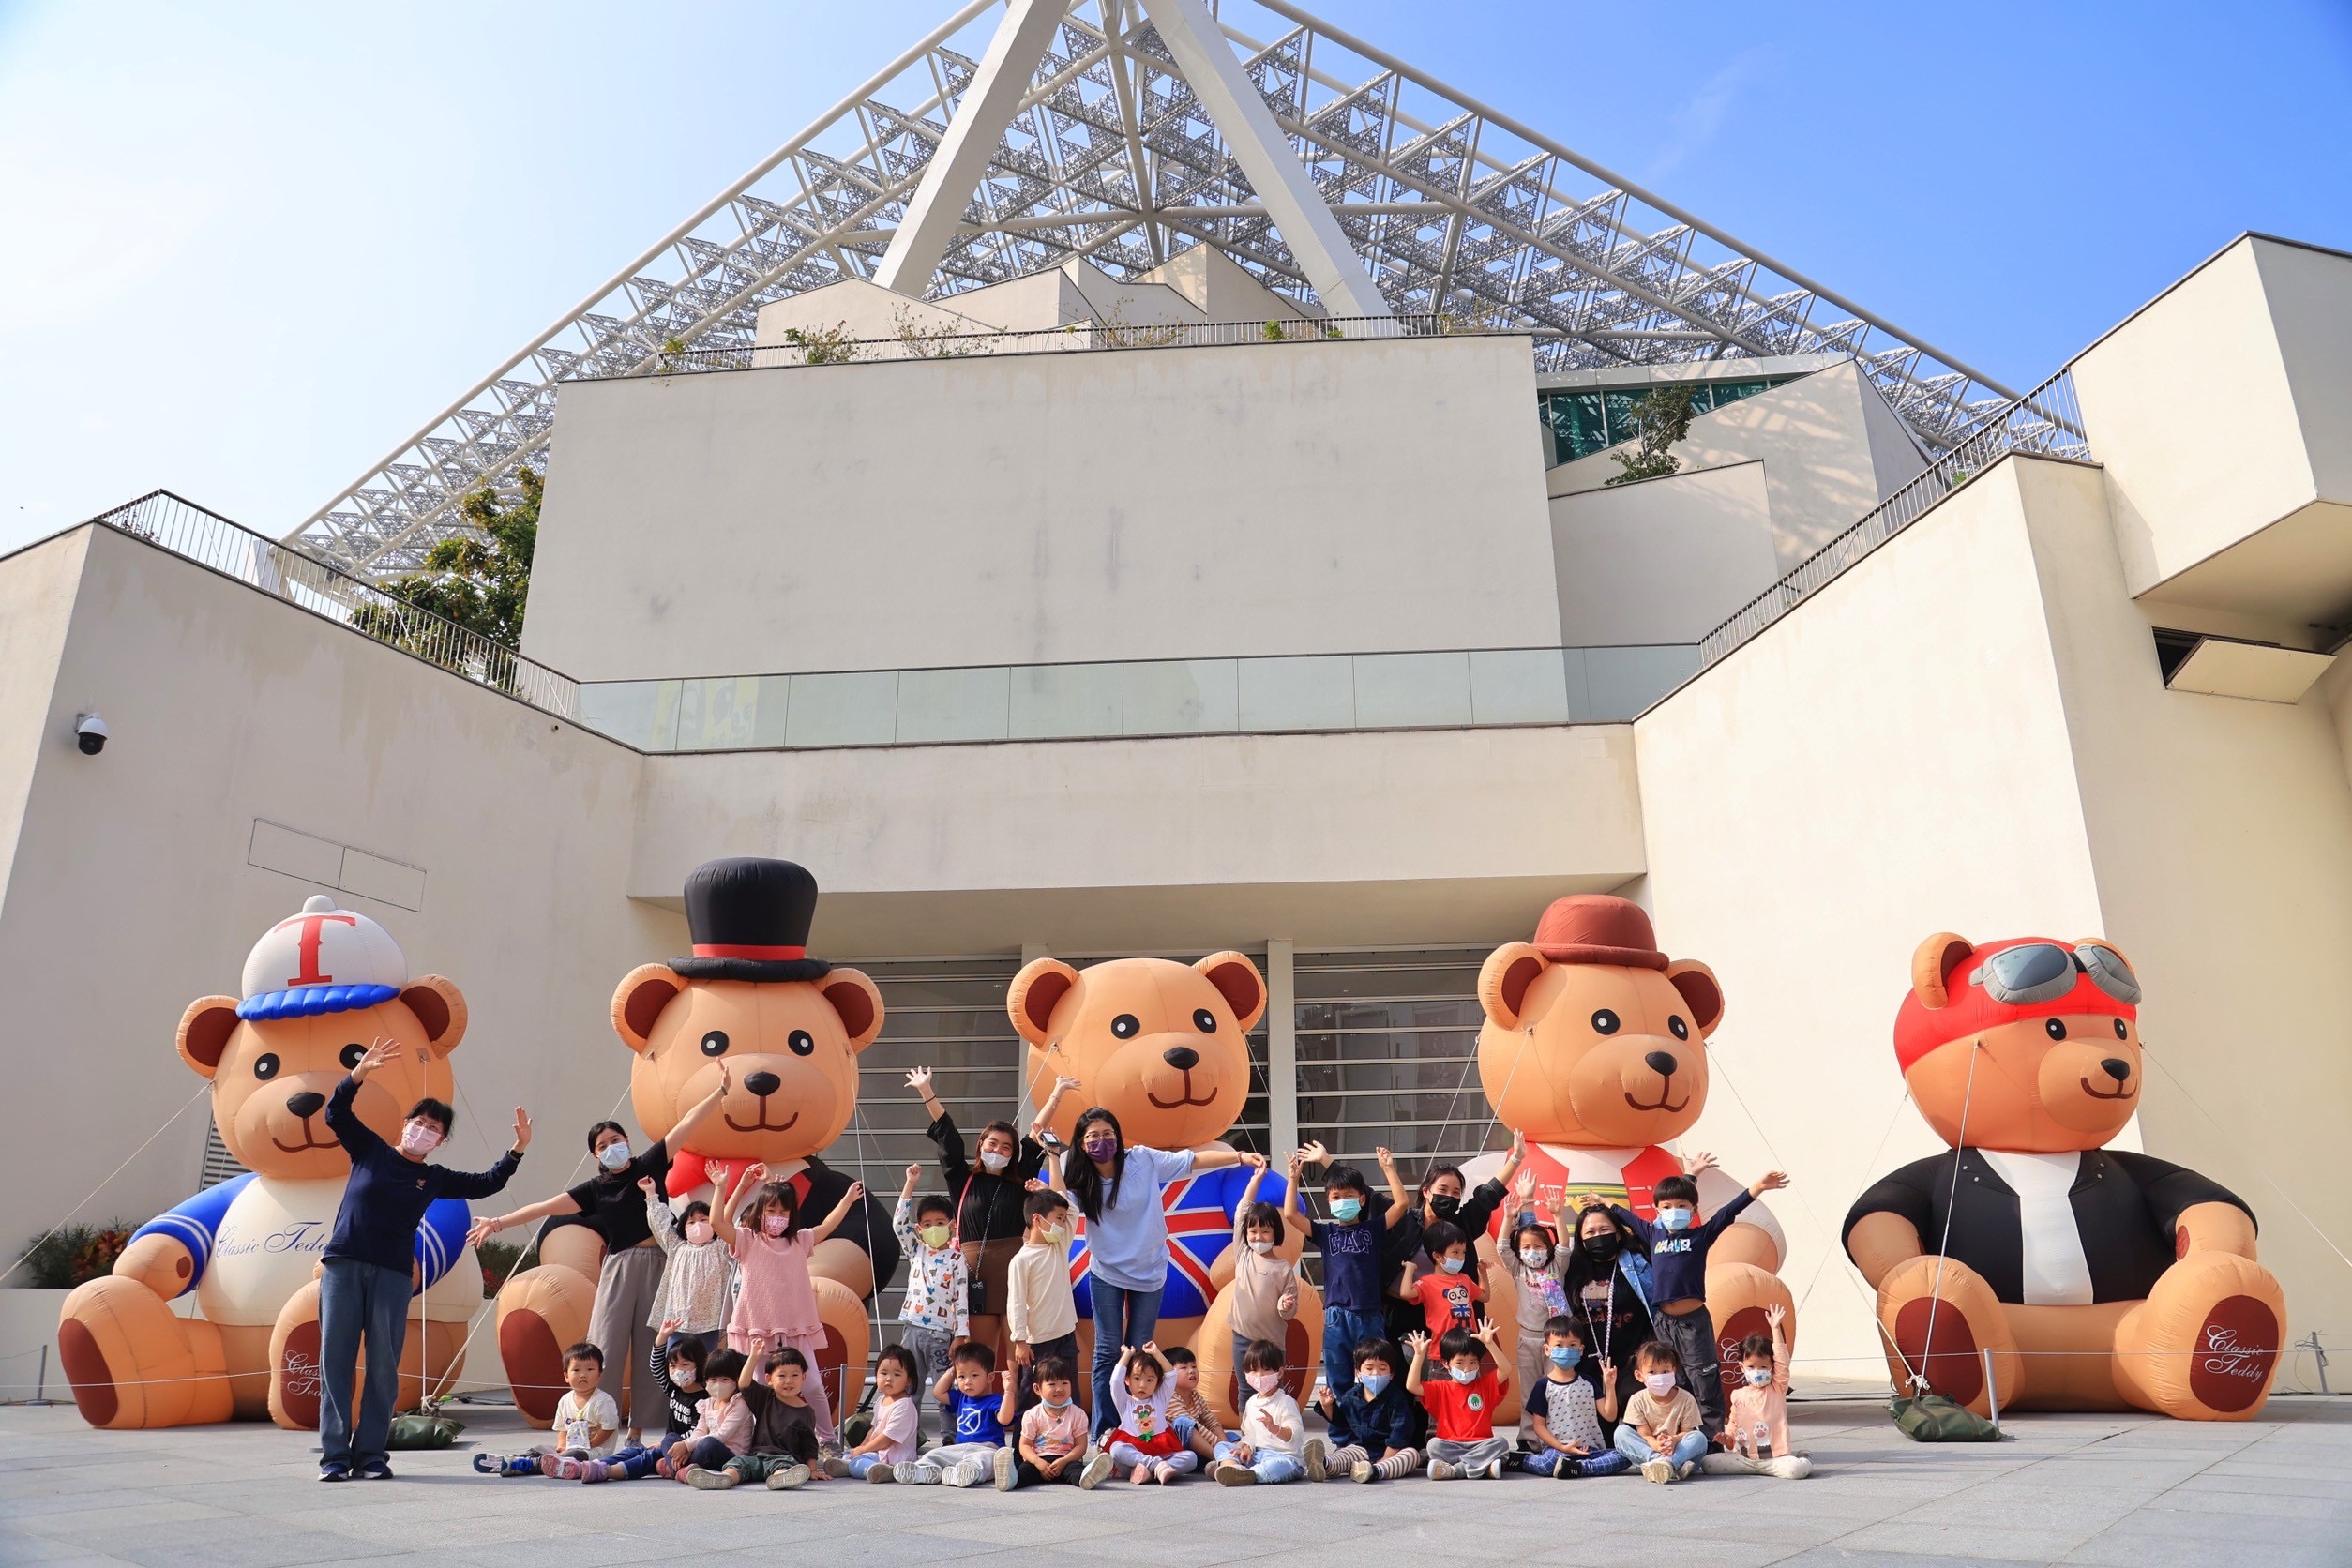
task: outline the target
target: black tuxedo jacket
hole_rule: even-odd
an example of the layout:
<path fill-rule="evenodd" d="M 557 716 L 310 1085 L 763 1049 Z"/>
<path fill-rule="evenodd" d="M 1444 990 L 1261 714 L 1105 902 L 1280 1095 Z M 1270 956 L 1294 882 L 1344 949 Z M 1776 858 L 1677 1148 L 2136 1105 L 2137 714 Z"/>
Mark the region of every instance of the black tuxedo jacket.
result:
<path fill-rule="evenodd" d="M 2174 1229 L 2179 1214 L 2199 1202 L 2227 1202 L 2253 1215 L 2249 1206 L 2224 1187 L 2181 1167 L 2140 1153 L 2103 1149 L 2084 1152 L 2070 1199 L 2097 1303 L 2143 1300 L 2164 1270 L 2175 1260 Z M 2023 1304 L 2024 1241 L 2018 1197 L 1977 1149 L 1966 1147 L 1906 1166 L 1874 1184 L 1852 1206 L 1843 1227 L 1842 1240 L 1865 1214 L 1892 1212 L 1912 1222 L 1927 1252 L 1936 1254 L 1950 1226 L 1948 1256 L 1977 1271 L 2003 1303 Z"/>

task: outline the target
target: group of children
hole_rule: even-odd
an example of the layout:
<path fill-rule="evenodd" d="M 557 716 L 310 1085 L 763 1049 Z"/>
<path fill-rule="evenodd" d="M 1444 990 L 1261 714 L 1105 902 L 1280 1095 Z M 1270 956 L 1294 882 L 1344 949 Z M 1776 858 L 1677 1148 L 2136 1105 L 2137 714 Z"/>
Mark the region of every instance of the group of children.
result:
<path fill-rule="evenodd" d="M 652 1182 L 643 1182 L 653 1232 L 667 1256 L 652 1367 L 666 1399 L 665 1430 L 647 1442 L 635 1410 L 626 1439 L 597 1345 L 572 1345 L 550 1441 L 516 1457 L 475 1456 L 479 1471 L 598 1482 L 656 1476 L 715 1491 L 753 1482 L 782 1490 L 827 1478 L 1012 1490 L 1048 1483 L 1163 1485 L 1200 1472 L 1228 1486 L 1324 1480 L 1498 1479 L 1512 1470 L 1560 1479 L 1637 1471 L 1663 1484 L 1706 1470 L 1802 1478 L 1811 1464 L 1791 1449 L 1785 1412 L 1789 1366 L 1783 1309 L 1740 1345 L 1741 1382 L 1724 1401 L 1702 1289 L 1709 1246 L 1750 1199 L 1787 1181 L 1773 1172 L 1700 1224 L 1689 1175 L 1659 1183 L 1655 1222 L 1608 1210 L 1650 1252 L 1656 1332 L 1630 1359 L 1639 1389 L 1621 1394 L 1619 1362 L 1594 1350 L 1590 1321 L 1569 1309 L 1559 1237 L 1536 1220 L 1528 1182 L 1502 1260 L 1528 1315 L 1514 1354 L 1497 1343 L 1467 1226 L 1426 1222 L 1396 1291 L 1422 1314 L 1399 1343 L 1387 1331 L 1389 1232 L 1408 1211 L 1393 1158 L 1379 1151 L 1390 1201 L 1383 1212 L 1355 1168 L 1331 1164 L 1323 1186 L 1329 1219 L 1309 1219 L 1300 1191 L 1304 1166 L 1329 1159 L 1315 1146 L 1291 1154 L 1283 1205 L 1258 1200 L 1262 1163 L 1247 1183 L 1234 1226 L 1233 1364 L 1245 1389 L 1237 1429 L 1226 1429 L 1199 1388 L 1199 1364 L 1184 1347 L 1123 1346 L 1108 1393 L 1117 1424 L 1098 1438 L 1079 1399 L 1078 1318 L 1070 1274 L 1071 1199 L 1057 1187 L 1033 1183 L 1003 1302 L 1011 1364 L 966 1334 L 971 1280 L 949 1198 L 914 1196 L 922 1167 L 909 1165 L 894 1222 L 910 1264 L 899 1342 L 879 1352 L 866 1435 L 844 1446 L 814 1364 L 822 1339 L 807 1258 L 863 1196 L 856 1184 L 830 1215 L 805 1227 L 791 1186 L 750 1166 L 713 1207 L 695 1201 L 673 1216 Z M 1279 1255 L 1286 1231 L 1311 1238 L 1324 1259 L 1323 1436 L 1314 1436 L 1286 1380 L 1284 1338 L 1300 1299 L 1296 1265 Z M 1494 1426 L 1515 1380 L 1524 1394 L 1520 1443 Z M 920 1447 L 925 1390 L 941 1410 L 938 1444 Z"/>

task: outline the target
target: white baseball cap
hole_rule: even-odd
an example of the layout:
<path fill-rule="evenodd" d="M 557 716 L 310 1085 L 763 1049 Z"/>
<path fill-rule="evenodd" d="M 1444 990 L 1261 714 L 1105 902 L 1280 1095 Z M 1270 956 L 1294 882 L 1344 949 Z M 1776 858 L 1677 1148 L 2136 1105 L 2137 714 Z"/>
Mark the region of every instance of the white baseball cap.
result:
<path fill-rule="evenodd" d="M 240 1018 L 262 1019 L 317 1015 L 372 1006 L 398 995 L 409 979 L 403 954 L 387 931 L 368 916 L 337 907 L 332 897 L 319 894 L 308 898 L 300 913 L 275 924 L 252 948 L 243 969 Z"/>

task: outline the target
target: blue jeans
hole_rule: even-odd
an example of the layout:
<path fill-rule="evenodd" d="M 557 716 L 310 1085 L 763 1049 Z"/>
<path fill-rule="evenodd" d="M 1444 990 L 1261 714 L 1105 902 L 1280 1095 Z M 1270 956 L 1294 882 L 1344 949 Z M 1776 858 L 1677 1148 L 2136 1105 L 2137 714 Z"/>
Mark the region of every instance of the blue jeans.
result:
<path fill-rule="evenodd" d="M 381 1268 L 351 1259 L 325 1259 L 321 1282 L 321 1386 L 320 1426 L 322 1469 L 355 1469 L 372 1462 L 388 1462 L 388 1436 L 396 1400 L 411 1289 L 411 1273 Z M 363 1336 L 367 1350 L 367 1372 L 355 1426 L 353 1420 L 352 1395 Z"/>
<path fill-rule="evenodd" d="M 1332 1306 L 1325 1306 L 1322 1360 L 1324 1380 L 1334 1395 L 1355 1381 L 1352 1362 L 1353 1347 L 1364 1339 L 1386 1339 L 1386 1318 L 1382 1310 L 1356 1311 Z"/>
<path fill-rule="evenodd" d="M 1297 1456 L 1282 1450 L 1257 1450 L 1244 1467 L 1256 1474 L 1260 1484 L 1281 1484 L 1301 1480 L 1305 1472 L 1303 1463 Z M 1238 1443 L 1228 1441 L 1215 1444 L 1214 1454 L 1217 1462 L 1237 1461 Z"/>
<path fill-rule="evenodd" d="M 877 1465 L 888 1462 L 878 1453 L 868 1453 L 852 1456 L 848 1462 L 852 1477 L 864 1480 L 869 1470 Z"/>
<path fill-rule="evenodd" d="M 1548 1477 L 1562 1470 L 1571 1477 L 1592 1477 L 1621 1473 L 1630 1469 L 1632 1462 L 1626 1455 L 1614 1448 L 1604 1448 L 1584 1455 L 1572 1455 L 1554 1450 L 1546 1450 L 1528 1455 L 1524 1467 L 1529 1472 Z"/>
<path fill-rule="evenodd" d="M 1659 1456 L 1629 1421 L 1617 1426 L 1615 1448 L 1636 1467 Z M 1679 1440 L 1670 1457 L 1677 1467 L 1687 1461 L 1696 1461 L 1706 1455 L 1711 1445 L 1703 1431 L 1694 1430 Z"/>
<path fill-rule="evenodd" d="M 1117 1429 L 1118 1418 L 1111 1395 L 1112 1381 L 1122 1347 L 1139 1347 L 1153 1337 L 1164 1289 L 1130 1290 L 1110 1285 L 1098 1275 L 1091 1279 L 1090 1286 L 1095 1336 L 1093 1364 L 1093 1431 L 1096 1436 Z"/>

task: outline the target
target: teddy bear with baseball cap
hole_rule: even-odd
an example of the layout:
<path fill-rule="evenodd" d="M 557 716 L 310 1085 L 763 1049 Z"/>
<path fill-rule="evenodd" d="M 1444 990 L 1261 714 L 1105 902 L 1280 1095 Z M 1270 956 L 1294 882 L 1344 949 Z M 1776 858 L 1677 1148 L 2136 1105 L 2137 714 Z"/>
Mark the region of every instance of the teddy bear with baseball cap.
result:
<path fill-rule="evenodd" d="M 411 978 L 400 947 L 378 923 L 320 894 L 263 935 L 245 962 L 240 997 L 204 996 L 188 1005 L 177 1029 L 177 1054 L 209 1084 L 213 1118 L 225 1148 L 249 1172 L 204 1190 L 139 1229 L 108 1276 L 79 1286 L 62 1304 L 59 1354 L 83 1417 L 96 1427 L 140 1428 L 267 1417 L 295 1430 L 318 1426 L 320 1349 L 317 1274 L 350 1175 L 351 1160 L 323 1118 L 329 1095 L 376 1040 L 399 1047 L 354 1097 L 354 1114 L 387 1142 L 399 1138 L 407 1108 L 421 1098 L 450 1099 L 454 1085 L 448 1059 L 466 1033 L 467 1006 L 456 984 L 436 974 Z M 444 1199 L 428 1209 L 414 1244 L 419 1289 L 412 1303 L 398 1405 L 409 1409 L 450 1375 L 483 1292 L 480 1270 L 466 1244 L 467 1205 Z M 177 1317 L 169 1303 L 193 1292 L 197 1314 Z"/>
<path fill-rule="evenodd" d="M 1845 1219 L 1844 1246 L 1875 1289 L 1896 1386 L 1943 1395 L 1973 1409 L 2112 1410 L 2133 1407 L 2185 1419 L 2245 1420 L 2259 1411 L 2276 1370 L 2286 1318 L 2280 1284 L 2256 1259 L 2256 1221 L 2243 1199 L 2196 1172 L 2146 1154 L 2106 1147 L 2137 1110 L 2144 1084 L 2139 980 L 2119 950 L 2103 939 L 2014 938 L 1983 944 L 1942 931 L 1920 944 L 1894 1027 L 1895 1057 L 1915 1104 L 1951 1151 L 1900 1168 L 1864 1192 Z"/>

